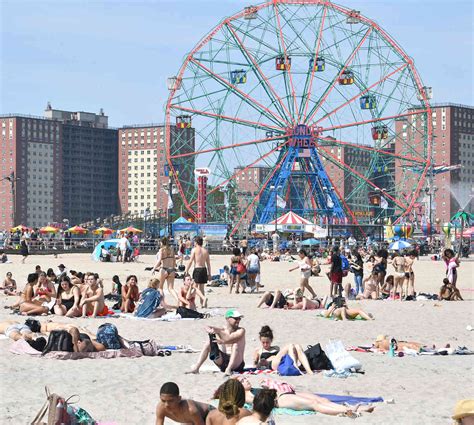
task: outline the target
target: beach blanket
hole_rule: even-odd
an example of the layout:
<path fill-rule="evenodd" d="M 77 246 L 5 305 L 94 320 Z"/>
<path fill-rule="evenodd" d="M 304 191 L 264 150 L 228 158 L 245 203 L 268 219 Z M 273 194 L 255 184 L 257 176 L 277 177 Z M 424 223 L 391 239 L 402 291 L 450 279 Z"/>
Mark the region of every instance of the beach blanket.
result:
<path fill-rule="evenodd" d="M 246 368 L 241 372 L 233 372 L 234 375 L 251 375 L 270 374 L 278 374 L 278 372 L 270 369 L 260 370 L 256 368 Z"/>
<path fill-rule="evenodd" d="M 342 404 L 346 403 L 349 404 L 368 404 L 373 403 L 384 402 L 384 399 L 381 397 L 358 397 L 347 395 L 322 394 L 321 394 L 317 393 L 318 396 L 326 398 L 335 403 Z"/>
<path fill-rule="evenodd" d="M 48 353 L 44 356 L 41 356 L 41 352 L 33 349 L 25 340 L 21 339 L 12 344 L 10 348 L 10 352 L 17 355 L 26 354 L 33 356 L 47 358 L 47 359 L 70 360 L 75 360 L 88 358 L 93 359 L 101 358 L 102 359 L 108 359 L 122 357 L 126 357 L 133 358 L 142 356 L 142 354 L 139 350 L 133 349 L 108 350 L 100 352 L 86 352 L 82 353 L 76 352 L 52 352 Z"/>
<path fill-rule="evenodd" d="M 173 313 L 168 313 L 163 316 L 159 318 L 150 318 L 138 317 L 136 316 L 132 313 L 121 313 L 116 316 L 129 319 L 139 320 L 150 321 L 166 321 L 170 322 L 171 321 L 184 320 L 193 321 L 198 319 L 192 318 L 187 318 L 183 319 L 180 315 Z"/>

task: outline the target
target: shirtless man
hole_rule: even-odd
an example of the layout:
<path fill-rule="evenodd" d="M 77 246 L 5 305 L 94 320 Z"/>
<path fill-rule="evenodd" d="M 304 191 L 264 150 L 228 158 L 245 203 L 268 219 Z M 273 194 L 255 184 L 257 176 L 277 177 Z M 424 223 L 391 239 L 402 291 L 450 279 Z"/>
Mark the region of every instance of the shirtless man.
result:
<path fill-rule="evenodd" d="M 403 351 L 404 348 L 420 351 L 420 349 L 425 346 L 419 342 L 400 341 L 394 340 L 395 346 L 395 351 Z M 390 349 L 391 339 L 384 335 L 379 335 L 376 340 L 374 344 L 375 348 L 387 351 Z"/>
<path fill-rule="evenodd" d="M 85 279 L 85 283 L 87 287 L 82 294 L 81 300 L 79 306 L 82 310 L 82 317 L 90 316 L 94 318 L 98 315 L 104 310 L 105 306 L 103 289 L 99 286 L 96 278 L 93 273 L 87 273 Z"/>
<path fill-rule="evenodd" d="M 394 275 L 394 283 L 392 291 L 391 297 L 394 301 L 397 291 L 397 288 L 400 287 L 399 293 L 401 302 L 403 299 L 403 287 L 408 284 L 408 280 L 405 275 L 405 257 L 398 254 L 394 254 L 394 257 L 392 261 L 392 264 L 395 270 Z M 407 292 L 404 293 L 408 296 Z"/>
<path fill-rule="evenodd" d="M 198 236 L 195 239 L 195 246 L 192 250 L 190 260 L 186 266 L 184 274 L 186 275 L 194 262 L 194 270 L 192 275 L 193 279 L 198 286 L 202 294 L 205 295 L 205 284 L 211 280 L 211 272 L 210 257 L 207 249 L 203 248 L 203 241 L 202 237 Z M 204 307 L 203 301 L 201 299 L 201 307 Z"/>
<path fill-rule="evenodd" d="M 173 382 L 168 382 L 163 384 L 160 390 L 160 401 L 156 408 L 156 425 L 163 425 L 166 417 L 178 423 L 183 423 L 197 425 L 205 425 L 206 418 L 209 412 L 215 408 L 208 404 L 191 400 L 183 400 L 179 394 L 179 387 Z"/>
<path fill-rule="evenodd" d="M 222 328 L 211 326 L 205 329 L 209 335 L 209 340 L 204 345 L 197 363 L 191 370 L 185 373 L 199 373 L 199 369 L 209 355 L 209 359 L 215 363 L 225 375 L 230 376 L 233 371 L 242 371 L 245 365 L 244 361 L 245 339 L 245 329 L 240 327 L 240 321 L 243 316 L 240 312 L 234 309 L 230 309 L 225 313 L 226 327 Z M 231 349 L 230 356 L 227 352 L 227 346 Z"/>

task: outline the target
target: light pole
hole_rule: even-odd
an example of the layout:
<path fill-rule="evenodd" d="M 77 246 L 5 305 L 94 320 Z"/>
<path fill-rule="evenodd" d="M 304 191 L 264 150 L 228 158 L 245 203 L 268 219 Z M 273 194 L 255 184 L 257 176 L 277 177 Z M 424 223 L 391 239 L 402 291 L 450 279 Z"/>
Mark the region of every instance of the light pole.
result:
<path fill-rule="evenodd" d="M 278 208 L 278 191 L 281 190 L 282 186 L 280 185 L 276 186 L 272 185 L 270 187 L 271 190 L 274 190 L 275 196 L 275 220 L 274 218 L 275 224 L 275 233 L 277 233 L 277 226 Z"/>
<path fill-rule="evenodd" d="M 144 236 L 146 239 L 146 221 L 148 216 L 150 212 L 150 207 L 148 207 L 143 211 L 143 215 L 144 231 Z"/>
<path fill-rule="evenodd" d="M 10 191 L 11 191 L 12 207 L 12 213 L 11 217 L 12 221 L 12 227 L 15 227 L 16 223 L 16 204 L 15 187 L 16 181 L 20 180 L 20 178 L 16 177 L 15 178 L 15 173 L 13 170 L 10 175 L 3 177 L 0 181 L 5 181 L 5 180 L 9 181 L 11 186 Z"/>
<path fill-rule="evenodd" d="M 225 216 L 225 221 L 227 225 L 228 222 L 228 216 L 229 204 L 228 195 L 229 189 L 228 185 L 226 185 L 222 187 L 221 186 L 220 190 L 224 195 Z"/>

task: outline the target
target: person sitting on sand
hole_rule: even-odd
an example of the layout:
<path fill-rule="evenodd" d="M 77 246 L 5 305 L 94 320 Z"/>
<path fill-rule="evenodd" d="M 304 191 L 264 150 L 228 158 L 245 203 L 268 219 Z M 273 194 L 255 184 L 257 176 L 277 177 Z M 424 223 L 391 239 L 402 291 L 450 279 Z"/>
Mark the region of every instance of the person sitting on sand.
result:
<path fill-rule="evenodd" d="M 374 320 L 373 315 L 367 313 L 361 309 L 355 308 L 349 308 L 346 303 L 345 299 L 341 297 L 336 297 L 333 302 L 328 309 L 323 312 L 323 317 L 331 317 L 337 320 L 355 320 L 359 317 L 364 320 Z"/>
<path fill-rule="evenodd" d="M 107 300 L 111 300 L 117 302 L 121 305 L 122 284 L 118 275 L 114 275 L 112 278 L 112 291 L 103 297 Z"/>
<path fill-rule="evenodd" d="M 12 278 L 12 274 L 11 272 L 7 272 L 3 284 L 4 294 L 9 296 L 13 295 L 19 295 L 17 291 L 17 287 L 16 280 Z"/>
<path fill-rule="evenodd" d="M 372 272 L 368 278 L 364 282 L 364 292 L 356 296 L 356 300 L 371 299 L 375 300 L 379 298 L 378 273 Z"/>
<path fill-rule="evenodd" d="M 394 284 L 394 275 L 390 275 L 385 278 L 385 282 L 384 283 L 380 288 L 380 292 L 382 299 L 386 299 L 390 297 L 392 293 L 392 291 Z"/>
<path fill-rule="evenodd" d="M 439 297 L 440 300 L 453 301 L 463 300 L 459 290 L 454 285 L 450 283 L 448 278 L 444 278 L 443 281 L 443 286 L 440 288 Z"/>
<path fill-rule="evenodd" d="M 299 344 L 289 344 L 281 349 L 277 346 L 272 346 L 273 338 L 273 332 L 269 326 L 263 326 L 260 331 L 259 334 L 260 341 L 262 346 L 254 352 L 254 365 L 260 369 L 268 369 L 277 371 L 280 364 L 286 356 L 290 357 L 297 369 L 301 365 L 308 374 L 313 374 L 308 360 L 302 348 Z"/>
<path fill-rule="evenodd" d="M 156 425 L 163 425 L 166 417 L 177 423 L 184 423 L 198 425 L 204 425 L 209 412 L 216 409 L 214 407 L 208 404 L 188 399 L 182 399 L 180 395 L 179 388 L 177 384 L 173 382 L 167 382 L 161 386 L 160 393 L 160 401 L 156 408 Z"/>
<path fill-rule="evenodd" d="M 149 279 L 148 287 L 140 294 L 140 297 L 134 312 L 135 316 L 146 318 L 158 318 L 164 316 L 168 311 L 168 307 L 165 302 L 163 292 L 159 290 L 160 280 L 156 278 Z"/>
<path fill-rule="evenodd" d="M 66 275 L 63 275 L 60 282 L 58 290 L 58 297 L 56 300 L 56 304 L 54 307 L 54 312 L 56 315 L 70 317 L 79 317 L 81 314 L 81 309 L 79 308 L 80 296 L 81 298 L 79 287 L 72 285 L 70 278 Z"/>
<path fill-rule="evenodd" d="M 270 389 L 263 389 L 258 391 L 253 400 L 253 408 L 252 415 L 244 417 L 237 422 L 237 425 L 275 425 L 275 421 L 272 417 L 272 413 L 273 409 L 278 405 L 276 400 L 277 394 L 276 390 Z"/>
<path fill-rule="evenodd" d="M 90 316 L 94 318 L 98 316 L 102 316 L 107 314 L 108 310 L 107 306 L 105 304 L 104 297 L 103 288 L 99 286 L 96 278 L 95 274 L 91 273 L 86 273 L 85 280 L 86 288 L 82 294 L 82 297 L 79 306 L 82 310 L 82 317 Z"/>
<path fill-rule="evenodd" d="M 124 313 L 133 313 L 135 309 L 135 304 L 139 299 L 139 289 L 137 285 L 137 275 L 131 275 L 127 277 L 125 285 L 122 286 L 122 293 L 121 291 L 122 296 L 121 311 Z"/>
<path fill-rule="evenodd" d="M 240 312 L 234 309 L 229 309 L 225 315 L 226 324 L 224 328 L 209 326 L 206 330 L 209 335 L 209 340 L 204 345 L 197 363 L 188 373 L 199 373 L 199 369 L 205 361 L 209 354 L 209 359 L 213 361 L 223 373 L 230 376 L 233 371 L 242 371 L 245 366 L 244 358 L 245 342 L 245 329 L 240 326 L 240 322 L 243 316 Z M 227 349 L 230 349 L 230 354 L 227 353 Z"/>
<path fill-rule="evenodd" d="M 48 302 L 41 299 L 43 295 L 35 296 L 35 291 L 37 287 L 38 281 L 38 273 L 30 273 L 27 278 L 27 283 L 22 293 L 21 293 L 19 301 L 8 308 L 16 310 L 19 306 L 19 310 L 22 315 L 46 315 L 54 305 L 53 303 L 50 308 Z"/>
<path fill-rule="evenodd" d="M 327 399 L 312 393 L 297 391 L 294 386 L 285 382 L 268 379 L 262 379 L 261 386 L 265 389 L 274 389 L 277 393 L 277 407 L 290 409 L 298 411 L 308 410 L 334 416 L 339 415 L 347 416 L 353 418 L 359 416 L 361 412 L 372 412 L 375 408 L 370 405 L 364 405 L 346 406 L 334 403 Z M 248 378 L 244 376 L 238 376 L 234 379 L 240 381 L 245 390 L 246 403 L 251 403 L 255 400 L 255 395 L 261 389 L 257 388 L 253 388 Z"/>
<path fill-rule="evenodd" d="M 183 307 L 196 311 L 197 307 L 195 301 L 197 295 L 201 300 L 204 305 L 204 308 L 207 308 L 207 299 L 201 292 L 197 284 L 194 282 L 189 274 L 186 274 L 184 278 L 183 285 L 178 294 L 178 299 L 179 301 L 178 306 Z"/>
<path fill-rule="evenodd" d="M 237 380 L 233 379 L 229 379 L 219 387 L 213 397 L 219 399 L 218 409 L 210 412 L 206 420 L 206 425 L 229 425 L 238 423 L 243 418 L 251 415 L 250 411 L 244 408 L 246 397 L 245 390 L 242 384 Z"/>
<path fill-rule="evenodd" d="M 270 308 L 305 310 L 312 310 L 320 308 L 324 305 L 321 299 L 316 298 L 311 300 L 303 296 L 300 288 L 293 290 L 285 290 L 283 294 L 281 290 L 276 290 L 274 295 L 269 291 L 265 292 L 260 299 L 257 306 L 258 309 L 264 304 Z M 290 302 L 289 300 L 292 295 L 294 296 L 294 303 Z"/>

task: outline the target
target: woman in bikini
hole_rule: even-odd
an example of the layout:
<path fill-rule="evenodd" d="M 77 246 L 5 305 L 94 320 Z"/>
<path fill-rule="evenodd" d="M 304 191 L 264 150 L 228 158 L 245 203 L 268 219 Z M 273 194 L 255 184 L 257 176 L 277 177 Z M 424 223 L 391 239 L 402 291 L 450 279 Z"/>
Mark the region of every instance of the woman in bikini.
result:
<path fill-rule="evenodd" d="M 289 344 L 281 349 L 277 346 L 272 346 L 273 338 L 273 332 L 269 326 L 263 326 L 260 331 L 259 335 L 261 344 L 261 348 L 256 350 L 254 353 L 254 364 L 258 367 L 264 369 L 278 370 L 278 367 L 285 356 L 289 356 L 296 367 L 302 366 L 308 374 L 313 374 L 308 360 L 302 348 L 299 344 Z"/>
<path fill-rule="evenodd" d="M 137 278 L 134 274 L 127 277 L 125 285 L 122 286 L 122 298 L 121 311 L 125 313 L 133 313 L 135 309 L 135 304 L 139 299 L 139 289 L 137 285 Z"/>
<path fill-rule="evenodd" d="M 304 294 L 304 289 L 308 289 L 312 297 L 315 298 L 316 294 L 313 289 L 309 284 L 309 278 L 311 275 L 312 263 L 307 254 L 305 250 L 301 249 L 298 253 L 300 259 L 297 266 L 289 269 L 290 272 L 295 270 L 299 268 L 300 270 L 300 288 Z"/>
<path fill-rule="evenodd" d="M 353 418 L 360 416 L 361 412 L 372 412 L 375 408 L 370 405 L 356 405 L 348 407 L 343 405 L 334 403 L 327 399 L 311 393 L 297 391 L 294 386 L 285 382 L 277 381 L 270 379 L 262 379 L 261 386 L 265 389 L 274 389 L 277 393 L 276 407 L 290 409 L 298 411 L 308 410 L 334 416 L 339 415 L 343 415 Z M 235 379 L 239 381 L 243 386 L 245 391 L 245 398 L 247 403 L 252 403 L 256 394 L 257 394 L 260 388 L 253 388 L 248 378 L 244 376 L 237 376 Z"/>
<path fill-rule="evenodd" d="M 11 272 L 7 272 L 6 276 L 3 283 L 4 294 L 7 295 L 20 295 L 17 291 L 17 289 L 16 280 L 12 278 L 12 274 Z"/>
<path fill-rule="evenodd" d="M 168 291 L 174 296 L 177 301 L 179 301 L 178 296 L 174 288 L 174 283 L 176 268 L 176 260 L 174 250 L 170 245 L 167 237 L 163 237 L 161 240 L 161 247 L 157 255 L 157 261 L 153 269 L 153 273 L 159 270 L 160 285 L 159 289 L 163 292 L 165 280 L 167 283 Z"/>
<path fill-rule="evenodd" d="M 236 293 L 239 294 L 240 278 L 240 274 L 237 270 L 238 266 L 242 259 L 241 256 L 241 252 L 239 248 L 235 247 L 233 250 L 233 254 L 230 260 L 230 274 L 229 289 L 229 293 L 232 293 L 233 288 L 236 283 Z"/>
<path fill-rule="evenodd" d="M 27 315 L 38 315 L 45 314 L 49 311 L 47 308 L 42 306 L 42 302 L 34 299 L 35 295 L 35 289 L 38 282 L 38 273 L 30 273 L 27 278 L 27 283 L 23 291 L 20 295 L 20 299 L 16 303 L 8 308 L 15 310 L 19 308 L 20 313 Z"/>
<path fill-rule="evenodd" d="M 56 304 L 54 307 L 54 313 L 59 316 L 74 317 L 78 317 L 81 315 L 81 311 L 79 307 L 80 297 L 80 291 L 78 287 L 73 285 L 72 284 L 68 276 L 64 275 L 61 279 L 60 285 L 58 289 L 58 297 L 56 300 Z"/>

